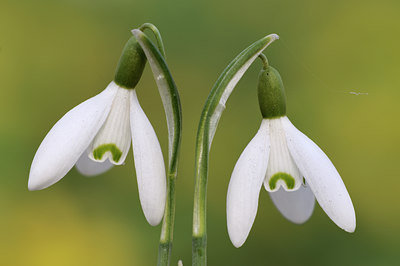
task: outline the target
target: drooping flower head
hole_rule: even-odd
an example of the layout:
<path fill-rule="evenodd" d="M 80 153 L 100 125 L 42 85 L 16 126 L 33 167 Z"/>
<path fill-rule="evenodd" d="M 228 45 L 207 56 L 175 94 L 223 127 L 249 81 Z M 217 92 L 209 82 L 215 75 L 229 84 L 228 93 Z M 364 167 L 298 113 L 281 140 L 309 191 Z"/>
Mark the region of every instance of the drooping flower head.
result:
<path fill-rule="evenodd" d="M 243 245 L 250 231 L 257 212 L 260 189 L 264 185 L 275 205 L 285 218 L 295 223 L 303 223 L 309 219 L 313 211 L 316 199 L 321 207 L 338 226 L 346 231 L 351 232 L 355 230 L 356 223 L 353 205 L 342 179 L 330 160 L 318 146 L 291 124 L 286 115 L 286 100 L 282 80 L 277 70 L 266 63 L 259 76 L 258 95 L 260 107 L 263 118 L 260 128 L 255 136 L 247 146 L 241 155 L 234 168 L 229 185 L 227 197 L 227 219 L 229 236 L 233 244 L 238 248 Z"/>
<path fill-rule="evenodd" d="M 67 174 L 75 164 L 81 174 L 90 176 L 100 174 L 108 170 L 114 165 L 120 165 L 124 163 L 132 141 L 134 159 L 138 184 L 140 201 L 147 220 L 151 225 L 157 225 L 162 219 L 164 210 L 166 194 L 166 178 L 164 161 L 160 145 L 155 132 L 138 101 L 135 88 L 141 77 L 148 57 L 152 68 L 153 72 L 162 72 L 164 80 L 172 81 L 162 56 L 163 51 L 159 52 L 140 30 L 136 30 L 137 35 L 130 38 L 125 46 L 118 64 L 114 80 L 109 84 L 105 90 L 75 107 L 67 113 L 53 126 L 40 145 L 33 160 L 30 171 L 28 185 L 29 190 L 38 190 L 43 189 L 57 182 Z M 164 92 L 163 97 L 170 97 L 168 92 Z M 173 108 L 169 106 L 169 110 L 172 114 Z M 166 116 L 173 116 L 168 112 Z M 141 48 L 146 47 L 145 51 Z"/>

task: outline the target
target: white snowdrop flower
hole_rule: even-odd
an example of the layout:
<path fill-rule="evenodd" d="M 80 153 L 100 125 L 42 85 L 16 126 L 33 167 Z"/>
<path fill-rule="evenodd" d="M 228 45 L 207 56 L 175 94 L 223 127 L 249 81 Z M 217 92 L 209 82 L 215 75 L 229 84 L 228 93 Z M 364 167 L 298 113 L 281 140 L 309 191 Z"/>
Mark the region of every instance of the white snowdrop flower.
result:
<path fill-rule="evenodd" d="M 322 150 L 312 141 L 295 127 L 286 116 L 286 106 L 283 85 L 280 75 L 274 68 L 267 66 L 260 73 L 258 92 L 260 107 L 263 117 L 260 128 L 255 136 L 243 151 L 234 168 L 229 185 L 227 196 L 227 222 L 229 237 L 236 248 L 242 246 L 248 236 L 256 216 L 260 190 L 263 184 L 275 205 L 285 218 L 295 223 L 303 223 L 308 220 L 313 211 L 316 200 L 332 221 L 347 232 L 354 232 L 356 225 L 355 213 L 351 199 L 339 174 L 330 160 Z"/>
<path fill-rule="evenodd" d="M 114 81 L 111 82 L 103 92 L 87 100 L 75 107 L 67 113 L 53 126 L 40 145 L 33 160 L 30 171 L 28 185 L 29 190 L 38 190 L 46 188 L 57 182 L 67 174 L 75 164 L 79 172 L 88 176 L 101 174 L 115 165 L 123 164 L 129 151 L 132 139 L 133 152 L 140 198 L 143 211 L 148 222 L 152 225 L 157 225 L 162 219 L 165 205 L 166 191 L 166 178 L 164 161 L 160 145 L 155 132 L 138 101 L 135 88 L 142 74 L 146 61 L 146 57 L 142 49 L 133 35 L 127 43 L 124 49 L 118 65 Z"/>

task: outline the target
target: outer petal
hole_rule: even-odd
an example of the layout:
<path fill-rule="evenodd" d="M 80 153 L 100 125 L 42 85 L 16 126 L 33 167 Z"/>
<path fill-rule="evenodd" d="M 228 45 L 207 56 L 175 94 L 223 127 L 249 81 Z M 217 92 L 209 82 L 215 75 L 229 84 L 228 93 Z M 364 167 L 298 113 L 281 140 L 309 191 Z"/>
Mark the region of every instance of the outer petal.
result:
<path fill-rule="evenodd" d="M 137 99 L 136 93 L 133 89 L 131 93 L 130 118 L 130 122 L 132 134 L 133 152 L 138 184 L 140 201 L 147 221 L 153 226 L 159 224 L 163 216 L 166 196 L 166 178 L 164 161 L 160 145 L 154 130 L 145 114 L 144 113 Z"/>
<path fill-rule="evenodd" d="M 244 150 L 236 164 L 232 174 L 228 189 L 227 198 L 227 225 L 230 238 L 235 247 L 241 247 L 246 240 L 252 226 L 257 212 L 259 195 L 265 176 L 267 169 L 270 149 L 269 132 L 269 120 L 263 120 L 260 129 Z"/>
<path fill-rule="evenodd" d="M 300 224 L 305 222 L 309 219 L 313 212 L 315 204 L 315 199 L 313 193 L 308 185 L 301 185 L 299 189 L 295 191 L 285 191 L 282 186 L 278 191 L 269 193 L 270 196 L 274 204 L 283 216 L 290 221 L 297 224 Z"/>
<path fill-rule="evenodd" d="M 43 140 L 36 153 L 31 166 L 28 184 L 28 190 L 34 190 L 43 189 L 55 183 L 65 176 L 77 161 L 93 139 L 101 127 L 108 115 L 117 87 L 112 81 L 104 91 L 82 103 L 74 108 L 62 117 L 53 127 Z"/>
<path fill-rule="evenodd" d="M 329 159 L 319 147 L 306 136 L 294 127 L 286 116 L 282 121 L 286 134 L 288 146 L 289 150 L 301 173 L 302 173 L 314 194 L 319 204 L 331 219 L 340 227 L 346 231 L 350 232 L 354 232 L 356 225 L 356 221 L 354 208 L 352 202 L 344 184 L 339 174 Z"/>
<path fill-rule="evenodd" d="M 88 154 L 89 154 L 88 150 L 82 154 L 78 160 L 75 165 L 77 169 L 82 175 L 89 176 L 94 176 L 99 175 L 107 171 L 114 166 L 113 165 L 108 159 L 103 162 L 97 162 L 90 159 Z"/>

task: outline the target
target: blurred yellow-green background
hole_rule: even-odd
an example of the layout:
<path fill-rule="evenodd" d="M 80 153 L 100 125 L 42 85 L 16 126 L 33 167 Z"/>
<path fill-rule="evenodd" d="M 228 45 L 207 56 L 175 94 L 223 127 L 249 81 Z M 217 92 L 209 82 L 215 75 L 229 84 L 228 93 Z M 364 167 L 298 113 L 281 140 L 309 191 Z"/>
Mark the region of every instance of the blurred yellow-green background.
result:
<path fill-rule="evenodd" d="M 81 177 L 74 168 L 60 182 L 42 191 L 28 192 L 27 183 L 30 165 L 37 148 L 47 132 L 60 117 L 77 104 L 101 91 L 111 81 L 122 49 L 132 29 L 147 21 L 157 25 L 163 36 L 169 65 L 181 95 L 183 114 L 183 138 L 177 187 L 176 233 L 171 264 L 175 265 L 180 258 L 186 266 L 191 264 L 191 232 L 195 134 L 202 107 L 212 86 L 226 65 L 242 50 L 256 40 L 270 33 L 277 33 L 282 37 L 265 51 L 270 63 L 280 71 L 286 87 L 289 117 L 296 126 L 316 142 L 330 157 L 341 174 L 356 208 L 357 226 L 355 233 L 349 234 L 338 228 L 317 205 L 311 220 L 303 225 L 294 225 L 284 219 L 275 208 L 265 191 L 261 192 L 258 214 L 248 240 L 242 248 L 236 250 L 230 242 L 226 229 L 225 198 L 230 175 L 240 153 L 258 129 L 261 120 L 256 96 L 257 76 L 262 64 L 257 61 L 244 76 L 229 100 L 216 134 L 211 152 L 208 198 L 208 265 L 400 265 L 399 137 L 400 57 L 400 1 L 310 1 L 224 1 L 208 0 L 198 1 L 56 0 L 0 0 L 0 141 L 1 145 L 0 206 L 0 265 L 156 265 L 160 227 L 148 226 L 140 207 L 131 152 L 124 165 L 95 178 Z M 156 130 L 165 155 L 167 148 L 167 133 L 163 109 L 148 65 L 137 89 L 141 103 Z M 369 93 L 356 96 L 352 92 Z"/>

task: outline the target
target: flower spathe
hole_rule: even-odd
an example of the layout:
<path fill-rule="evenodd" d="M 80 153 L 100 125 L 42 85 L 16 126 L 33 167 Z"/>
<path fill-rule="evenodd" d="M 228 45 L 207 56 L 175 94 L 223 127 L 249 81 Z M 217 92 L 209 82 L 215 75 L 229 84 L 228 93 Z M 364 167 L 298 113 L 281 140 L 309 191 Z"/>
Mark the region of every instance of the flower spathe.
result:
<path fill-rule="evenodd" d="M 75 164 L 81 174 L 90 176 L 103 173 L 115 165 L 123 164 L 128 153 L 132 142 L 134 159 L 138 184 L 139 195 L 143 211 L 148 222 L 152 225 L 157 225 L 162 219 L 165 205 L 166 191 L 166 178 L 164 161 L 160 145 L 155 132 L 139 103 L 134 88 L 139 80 L 146 60 L 143 53 L 133 36 L 126 45 L 117 70 L 115 80 L 110 83 L 104 91 L 80 104 L 67 113 L 53 126 L 40 145 L 33 160 L 30 171 L 28 185 L 29 190 L 38 190 L 43 189 L 57 182 L 67 174 Z"/>
<path fill-rule="evenodd" d="M 234 168 L 228 188 L 227 199 L 227 223 L 229 236 L 235 247 L 241 247 L 247 238 L 253 224 L 257 212 L 259 195 L 262 185 L 268 191 L 275 205 L 285 218 L 295 223 L 303 223 L 308 220 L 313 211 L 315 203 L 314 196 L 319 204 L 333 222 L 346 231 L 351 232 L 355 231 L 356 221 L 355 214 L 352 202 L 345 186 L 338 172 L 324 152 L 312 141 L 295 127 L 286 116 L 286 103 L 274 102 L 284 100 L 283 86 L 276 70 L 272 69 L 265 73 L 261 73 L 260 80 L 266 86 L 259 89 L 260 106 L 264 118 L 257 133 L 244 150 Z M 266 97 L 265 91 L 270 92 Z M 266 107 L 262 106 L 267 103 Z"/>

